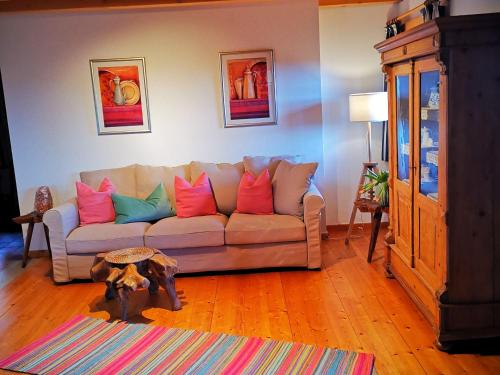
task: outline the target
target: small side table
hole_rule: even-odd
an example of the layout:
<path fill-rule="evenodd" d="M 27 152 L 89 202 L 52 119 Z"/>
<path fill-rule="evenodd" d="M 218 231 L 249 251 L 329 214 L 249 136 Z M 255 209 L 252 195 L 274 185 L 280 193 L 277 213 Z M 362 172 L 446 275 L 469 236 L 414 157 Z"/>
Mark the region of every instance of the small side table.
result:
<path fill-rule="evenodd" d="M 364 198 L 360 198 L 355 201 L 355 206 L 362 212 L 371 212 L 371 234 L 369 247 L 367 261 L 369 263 L 371 263 L 374 250 L 375 250 L 376 243 L 381 223 L 381 220 L 383 212 L 388 213 L 388 207 L 383 207 L 379 205 L 376 201 L 369 199 Z"/>
<path fill-rule="evenodd" d="M 43 214 L 35 211 L 30 213 L 22 216 L 16 217 L 12 219 L 15 223 L 22 225 L 23 224 L 28 224 L 28 230 L 25 244 L 24 249 L 22 267 L 25 267 L 29 258 L 29 253 L 31 242 L 34 226 L 34 224 L 43 223 Z M 52 257 L 49 236 L 49 231 L 47 225 L 43 224 L 44 231 L 47 245 L 49 252 L 50 257 Z"/>

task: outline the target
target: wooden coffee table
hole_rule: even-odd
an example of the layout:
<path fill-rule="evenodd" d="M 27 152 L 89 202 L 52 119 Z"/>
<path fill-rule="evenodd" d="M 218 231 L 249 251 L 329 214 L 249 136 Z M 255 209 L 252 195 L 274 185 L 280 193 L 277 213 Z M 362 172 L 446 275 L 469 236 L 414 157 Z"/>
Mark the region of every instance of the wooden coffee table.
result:
<path fill-rule="evenodd" d="M 97 254 L 91 272 L 92 279 L 95 281 L 105 281 L 107 288 L 105 294 L 106 299 L 110 300 L 118 296 L 120 302 L 121 314 L 121 320 L 127 320 L 128 304 L 128 297 L 130 292 L 142 288 L 147 288 L 150 294 L 157 294 L 160 285 L 165 289 L 171 302 L 172 310 L 176 311 L 181 309 L 181 304 L 176 292 L 174 275 L 178 272 L 176 260 L 165 255 L 160 251 L 156 249 L 144 247 L 135 247 Z"/>

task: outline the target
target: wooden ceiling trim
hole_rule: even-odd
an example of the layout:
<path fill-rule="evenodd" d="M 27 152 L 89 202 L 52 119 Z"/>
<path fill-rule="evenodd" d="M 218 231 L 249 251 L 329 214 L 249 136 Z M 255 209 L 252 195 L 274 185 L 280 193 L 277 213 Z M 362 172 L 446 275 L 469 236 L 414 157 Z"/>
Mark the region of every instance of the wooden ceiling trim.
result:
<path fill-rule="evenodd" d="M 115 9 L 145 8 L 164 7 L 202 5 L 222 3 L 245 3 L 269 1 L 270 0 L 43 0 L 0 0 L 0 13 L 11 12 L 33 12 L 63 10 L 92 10 Z M 395 3 L 401 0 L 319 0 L 319 6 L 340 6 L 384 3 Z"/>
<path fill-rule="evenodd" d="M 270 1 L 268 0 L 46 0 L 42 1 L 38 0 L 0 0 L 0 13 L 11 12 L 69 11 L 85 11 L 98 10 L 121 9 L 134 9 L 157 8 L 217 4 L 218 3 L 246 3 L 262 1 Z"/>

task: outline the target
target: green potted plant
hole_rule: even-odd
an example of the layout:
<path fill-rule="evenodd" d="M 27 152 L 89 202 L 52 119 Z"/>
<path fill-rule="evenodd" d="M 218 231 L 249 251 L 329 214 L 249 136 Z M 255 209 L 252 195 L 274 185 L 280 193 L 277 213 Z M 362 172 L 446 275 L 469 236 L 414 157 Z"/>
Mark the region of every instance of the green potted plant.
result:
<path fill-rule="evenodd" d="M 368 170 L 367 174 L 364 176 L 370 180 L 370 182 L 364 184 L 361 192 L 366 193 L 373 190 L 375 195 L 375 200 L 379 203 L 381 207 L 389 207 L 389 188 L 388 184 L 389 172 L 382 170 L 378 171 Z"/>

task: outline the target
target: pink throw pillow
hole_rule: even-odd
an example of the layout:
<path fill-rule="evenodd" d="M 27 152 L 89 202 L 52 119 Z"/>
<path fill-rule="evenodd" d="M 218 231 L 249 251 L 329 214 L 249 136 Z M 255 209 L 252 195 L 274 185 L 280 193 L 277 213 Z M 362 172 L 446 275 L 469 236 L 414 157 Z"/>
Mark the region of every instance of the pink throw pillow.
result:
<path fill-rule="evenodd" d="M 272 187 L 269 170 L 265 169 L 256 179 L 253 174 L 249 172 L 245 172 L 241 179 L 238 192 L 237 201 L 237 212 L 241 213 L 265 215 L 266 214 L 274 214 L 273 203 L 273 198 Z"/>
<path fill-rule="evenodd" d="M 175 176 L 175 180 L 174 184 L 175 190 L 176 208 L 177 216 L 181 218 L 185 218 L 197 216 L 214 215 L 217 213 L 216 205 L 210 183 L 208 176 L 204 171 L 198 178 L 193 185 L 181 177 Z"/>
<path fill-rule="evenodd" d="M 80 225 L 82 226 L 95 223 L 103 223 L 115 221 L 115 212 L 111 196 L 116 190 L 111 181 L 107 177 L 102 180 L 102 181 L 97 192 L 89 186 L 81 182 L 76 182 L 77 199 L 80 221 Z"/>

